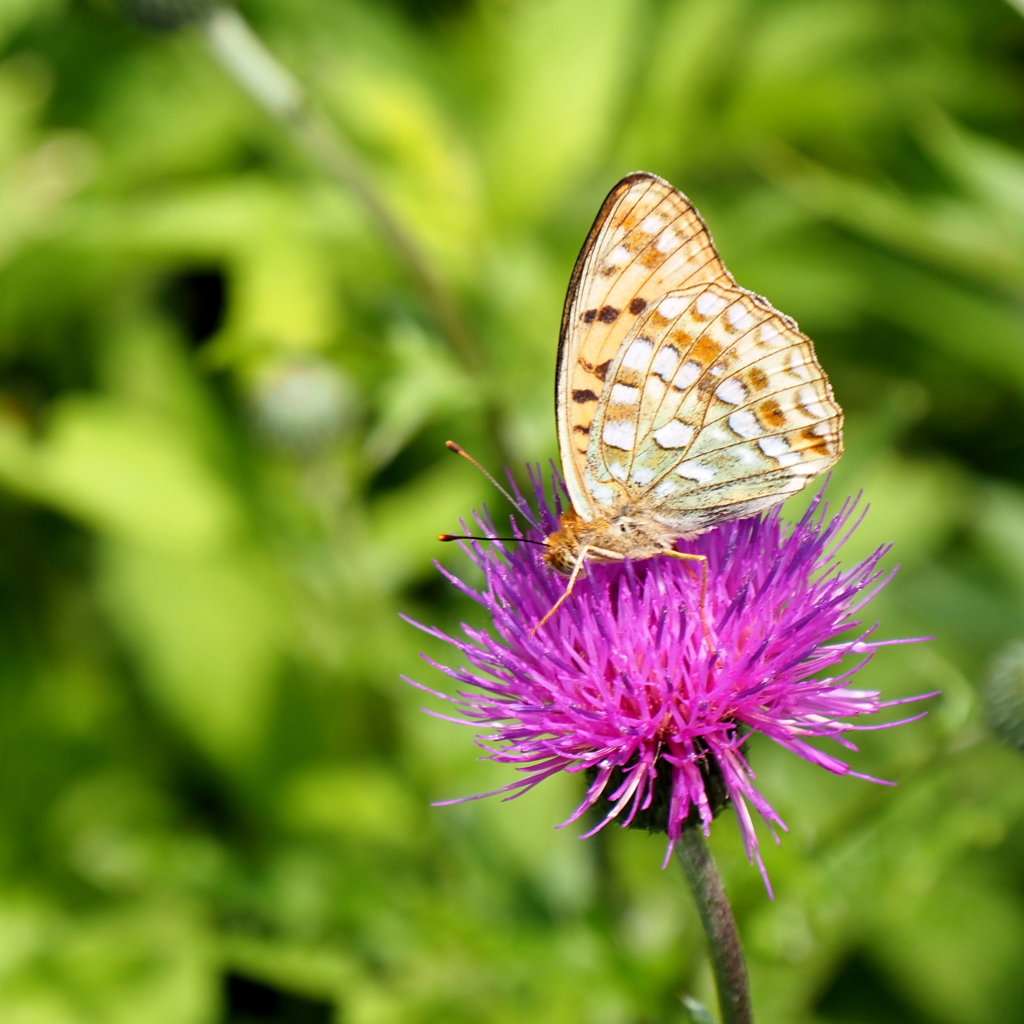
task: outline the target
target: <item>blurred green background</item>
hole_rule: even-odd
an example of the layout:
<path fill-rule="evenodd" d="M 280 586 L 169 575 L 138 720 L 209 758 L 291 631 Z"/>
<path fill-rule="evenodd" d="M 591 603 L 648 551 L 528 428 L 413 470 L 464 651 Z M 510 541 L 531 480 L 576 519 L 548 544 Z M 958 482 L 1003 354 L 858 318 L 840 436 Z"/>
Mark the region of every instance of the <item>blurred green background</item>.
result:
<path fill-rule="evenodd" d="M 452 436 L 492 467 L 555 455 L 551 386 L 562 297 L 578 247 L 607 188 L 637 167 L 665 175 L 696 201 L 737 278 L 795 317 L 814 340 L 848 416 L 847 447 L 832 493 L 864 491 L 873 508 L 848 556 L 890 539 L 903 570 L 870 611 L 886 636 L 935 635 L 934 643 L 884 651 L 860 678 L 892 696 L 942 689 L 925 722 L 865 737 L 855 768 L 900 782 L 896 790 L 829 776 L 763 743 L 751 748 L 761 787 L 792 827 L 778 849 L 763 835 L 775 902 L 743 858 L 729 813 L 712 836 L 746 939 L 760 1024 L 997 1024 L 1024 1019 L 1024 758 L 987 733 L 978 695 L 993 659 L 1024 633 L 1024 17 L 1004 0 L 243 0 L 242 12 L 341 135 L 468 325 L 460 350 L 362 201 L 330 180 L 219 64 L 200 28 L 147 33 L 106 0 L 1 0 L 0 24 L 0 1019 L 7 1024 L 203 1024 L 207 1022 L 683 1024 L 682 991 L 713 1002 L 700 931 L 678 873 L 660 870 L 664 839 L 613 828 L 586 843 L 555 827 L 580 800 L 578 779 L 555 779 L 521 800 L 432 809 L 429 801 L 493 789 L 511 775 L 477 759 L 470 731 L 429 718 L 399 673 L 441 684 L 417 658 L 425 642 L 397 613 L 453 629 L 478 614 L 439 580 L 432 558 L 467 573 L 462 556 L 433 539 L 493 493 L 471 468 L 441 447 Z M 1024 669 L 1011 663 L 1003 684 L 1022 687 Z"/>

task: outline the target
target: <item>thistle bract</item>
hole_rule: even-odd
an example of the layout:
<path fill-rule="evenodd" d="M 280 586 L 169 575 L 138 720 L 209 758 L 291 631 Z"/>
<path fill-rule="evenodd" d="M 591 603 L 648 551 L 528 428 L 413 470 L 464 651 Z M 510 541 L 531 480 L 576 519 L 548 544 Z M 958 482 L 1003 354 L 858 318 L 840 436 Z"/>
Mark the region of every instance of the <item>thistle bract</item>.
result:
<path fill-rule="evenodd" d="M 612 821 L 667 831 L 669 854 L 685 826 L 699 825 L 707 833 L 714 814 L 727 802 L 734 806 L 748 857 L 762 867 L 750 808 L 763 816 L 774 834 L 786 825 L 754 785 L 744 746 L 751 733 L 759 732 L 799 756 L 830 771 L 870 779 L 809 741 L 824 738 L 855 751 L 847 733 L 858 728 L 886 728 L 849 722 L 903 701 L 883 701 L 878 691 L 849 688 L 850 677 L 886 642 L 871 639 L 872 629 L 857 629 L 856 613 L 891 578 L 879 566 L 888 546 L 844 571 L 835 557 L 857 524 L 853 499 L 831 516 L 820 494 L 796 525 L 783 524 L 778 508 L 762 516 L 727 522 L 694 539 L 678 542 L 678 549 L 707 557 L 707 582 L 702 604 L 701 563 L 658 557 L 625 564 L 591 564 L 562 608 L 534 632 L 567 584 L 543 564 L 540 541 L 556 527 L 561 507 L 561 480 L 554 478 L 555 501 L 547 499 L 539 475 L 534 476 L 537 522 L 520 534 L 526 543 L 471 542 L 465 548 L 485 577 L 479 591 L 442 569 L 452 584 L 488 611 L 491 631 L 463 626 L 464 639 L 414 623 L 464 654 L 470 668 L 453 668 L 425 659 L 464 687 L 454 696 L 429 690 L 458 708 L 451 720 L 481 727 L 477 740 L 493 760 L 513 765 L 522 777 L 495 792 L 518 796 L 557 772 L 583 773 L 589 782 L 584 799 L 566 825 L 595 805 L 604 813 L 593 832 Z M 480 533 L 495 533 L 486 514 L 475 516 Z M 847 655 L 857 660 L 838 668 Z"/>

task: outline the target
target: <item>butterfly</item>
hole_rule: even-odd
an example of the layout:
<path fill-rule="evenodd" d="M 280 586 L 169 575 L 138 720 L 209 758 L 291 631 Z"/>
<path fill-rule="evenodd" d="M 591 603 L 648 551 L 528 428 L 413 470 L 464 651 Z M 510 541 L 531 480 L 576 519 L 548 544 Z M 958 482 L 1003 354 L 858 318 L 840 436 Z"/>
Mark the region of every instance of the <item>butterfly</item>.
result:
<path fill-rule="evenodd" d="M 544 559 L 550 568 L 571 578 L 565 592 L 538 627 L 564 602 L 587 561 L 641 560 L 658 555 L 704 560 L 676 550 L 676 539 L 693 537 L 721 522 L 757 514 L 785 500 L 835 463 L 842 452 L 842 414 L 808 337 L 764 298 L 738 286 L 718 255 L 705 223 L 685 195 L 654 174 L 639 172 L 624 177 L 607 195 L 580 253 L 571 277 L 562 317 L 556 383 L 556 412 L 562 469 L 572 507 L 562 514 L 558 530 L 546 537 Z"/>

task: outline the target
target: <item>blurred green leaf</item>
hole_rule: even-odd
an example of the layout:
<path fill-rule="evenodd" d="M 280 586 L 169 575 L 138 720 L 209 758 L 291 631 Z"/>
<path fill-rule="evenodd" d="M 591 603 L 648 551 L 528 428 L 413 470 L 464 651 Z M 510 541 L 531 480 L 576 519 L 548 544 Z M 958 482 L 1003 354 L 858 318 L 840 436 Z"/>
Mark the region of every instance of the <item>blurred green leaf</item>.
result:
<path fill-rule="evenodd" d="M 396 324 L 389 342 L 395 365 L 394 377 L 384 383 L 380 417 L 367 438 L 364 451 L 367 460 L 374 468 L 386 465 L 435 417 L 452 415 L 474 405 L 473 385 L 464 372 L 441 346 L 412 323 Z"/>
<path fill-rule="evenodd" d="M 0 470 L 15 487 L 111 534 L 158 548 L 182 552 L 199 551 L 220 546 L 239 529 L 239 513 L 230 495 L 179 433 L 160 419 L 110 400 L 67 398 L 54 413 L 44 443 L 31 444 L 13 425 L 6 426 Z"/>
<path fill-rule="evenodd" d="M 495 8 L 486 21 L 487 41 L 496 58 L 496 102 L 487 123 L 487 149 L 494 204 L 502 216 L 515 222 L 528 222 L 546 214 L 565 197 L 568 184 L 591 172 L 608 142 L 614 121 L 619 115 L 619 101 L 631 52 L 636 45 L 636 9 L 623 0 L 528 0 L 505 9 Z"/>
<path fill-rule="evenodd" d="M 288 634 L 287 606 L 283 603 L 272 570 L 258 553 L 241 549 L 210 555 L 148 550 L 131 544 L 112 542 L 106 548 L 103 586 L 112 614 L 144 670 L 152 695 L 207 753 L 228 764 L 256 755 L 270 717 L 273 681 Z"/>
<path fill-rule="evenodd" d="M 281 802 L 288 825 L 299 830 L 319 831 L 359 840 L 373 841 L 402 846 L 419 843 L 422 825 L 418 823 L 420 808 L 413 804 L 407 791 L 394 776 L 387 772 L 366 767 L 350 768 L 326 765 L 306 769 L 288 785 Z"/>

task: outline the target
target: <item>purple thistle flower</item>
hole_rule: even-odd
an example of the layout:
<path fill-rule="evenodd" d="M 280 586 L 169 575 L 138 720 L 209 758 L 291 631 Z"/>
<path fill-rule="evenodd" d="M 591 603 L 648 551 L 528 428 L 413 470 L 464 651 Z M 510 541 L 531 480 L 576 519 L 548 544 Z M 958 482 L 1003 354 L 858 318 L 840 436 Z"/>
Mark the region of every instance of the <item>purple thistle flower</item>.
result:
<path fill-rule="evenodd" d="M 913 641 L 871 641 L 873 626 L 852 639 L 836 640 L 859 624 L 853 617 L 891 578 L 879 566 L 888 545 L 844 573 L 835 556 L 861 520 L 852 521 L 857 501 L 849 499 L 832 519 L 819 493 L 797 525 L 783 525 L 778 508 L 762 516 L 724 523 L 692 540 L 677 542 L 680 550 L 707 556 L 708 579 L 702 623 L 700 563 L 658 557 L 626 564 L 590 564 L 564 606 L 535 634 L 531 632 L 565 590 L 566 580 L 542 564 L 542 548 L 534 544 L 473 543 L 464 547 L 485 576 L 479 592 L 438 566 L 443 575 L 492 616 L 493 634 L 464 625 L 465 641 L 413 621 L 414 625 L 460 650 L 473 668 L 459 670 L 424 659 L 459 683 L 473 688 L 454 697 L 408 682 L 457 706 L 461 717 L 436 716 L 488 730 L 476 740 L 494 761 L 514 765 L 525 777 L 493 792 L 519 796 L 558 771 L 584 772 L 590 783 L 583 801 L 565 826 L 596 805 L 605 815 L 587 837 L 611 821 L 668 832 L 667 860 L 684 827 L 699 822 L 706 836 L 714 815 L 728 802 L 735 808 L 746 852 L 766 878 L 749 806 L 760 812 L 777 841 L 784 822 L 756 788 L 744 748 L 749 735 L 758 731 L 797 755 L 832 772 L 882 782 L 852 770 L 843 760 L 815 748 L 808 740 L 828 737 L 849 750 L 857 749 L 844 734 L 857 729 L 888 728 L 923 716 L 877 725 L 856 725 L 843 721 L 909 701 L 881 701 L 879 692 L 848 688 L 847 683 L 881 645 Z M 537 543 L 557 528 L 564 488 L 557 476 L 555 502 L 548 502 L 539 474 L 533 477 L 540 523 L 518 536 Z M 858 663 L 836 675 L 825 674 L 849 655 L 860 656 Z M 487 515 L 474 516 L 482 534 L 495 533 Z"/>

